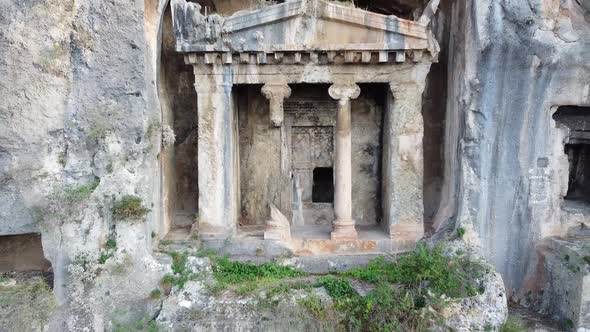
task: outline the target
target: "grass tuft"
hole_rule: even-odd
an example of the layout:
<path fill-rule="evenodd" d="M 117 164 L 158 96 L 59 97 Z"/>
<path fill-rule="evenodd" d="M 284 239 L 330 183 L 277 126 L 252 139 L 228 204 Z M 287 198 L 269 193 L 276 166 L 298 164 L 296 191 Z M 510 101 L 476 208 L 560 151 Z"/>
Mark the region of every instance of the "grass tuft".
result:
<path fill-rule="evenodd" d="M 56 308 L 57 304 L 52 291 L 46 283 L 41 277 L 34 277 L 26 280 L 18 281 L 16 285 L 4 286 L 0 286 L 0 326 L 0 330 L 7 331 L 28 331 L 41 330 L 44 325 L 48 323 L 52 314 Z"/>
<path fill-rule="evenodd" d="M 114 218 L 119 220 L 130 219 L 139 219 L 146 215 L 150 210 L 144 207 L 141 198 L 136 196 L 130 195 L 126 195 L 116 202 L 113 209 L 113 214 Z"/>
<path fill-rule="evenodd" d="M 211 257 L 212 263 L 213 275 L 216 281 L 215 285 L 211 287 L 212 292 L 218 293 L 222 290 L 232 286 L 239 295 L 243 295 L 282 279 L 293 278 L 307 275 L 304 272 L 288 266 L 281 266 L 274 263 L 266 263 L 259 265 L 248 263 L 233 261 L 226 257 L 221 258 L 217 257 Z"/>

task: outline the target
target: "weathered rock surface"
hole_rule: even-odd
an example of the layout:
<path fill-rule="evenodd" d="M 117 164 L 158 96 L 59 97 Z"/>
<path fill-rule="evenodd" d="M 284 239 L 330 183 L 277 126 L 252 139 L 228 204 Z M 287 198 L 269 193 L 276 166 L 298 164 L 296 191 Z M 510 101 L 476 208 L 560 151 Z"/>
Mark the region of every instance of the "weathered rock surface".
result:
<path fill-rule="evenodd" d="M 170 296 L 164 300 L 156 321 L 160 327 L 167 331 L 185 330 L 200 331 L 331 331 L 344 329 L 340 321 L 342 317 L 331 308 L 333 301 L 323 288 L 315 288 L 311 291 L 296 290 L 267 297 L 264 290 L 241 296 L 227 291 L 215 295 L 211 292 L 213 281 L 210 259 L 188 256 L 187 269 L 199 276 L 197 281 L 188 281 L 183 289 L 175 288 Z M 443 326 L 432 328 L 444 330 L 450 329 L 458 331 L 497 331 L 508 316 L 507 298 L 501 276 L 490 269 L 484 272 L 479 282 L 484 293 L 464 299 L 448 299 L 448 305 L 441 314 L 444 319 Z M 310 314 L 309 309 L 302 306 L 300 301 L 311 296 L 318 298 L 324 311 L 334 313 L 321 319 Z M 381 302 L 374 305 L 386 305 Z"/>
<path fill-rule="evenodd" d="M 130 310 L 121 320 L 131 321 L 154 309 L 141 304 L 170 266 L 152 258 L 153 242 L 165 234 L 162 207 L 167 195 L 161 187 L 160 161 L 162 117 L 160 103 L 170 102 L 158 87 L 161 25 L 166 0 L 124 1 L 56 0 L 34 1 L 0 1 L 0 235 L 42 232 L 44 254 L 51 263 L 55 278 L 55 293 L 61 308 L 50 330 L 75 330 L 111 328 L 116 320 L 112 313 L 120 306 Z M 590 106 L 590 0 L 459 0 L 442 4 L 436 24 L 442 47 L 441 62 L 449 79 L 443 80 L 446 98 L 430 101 L 436 106 L 445 104 L 444 175 L 439 208 L 428 207 L 434 219 L 433 229 L 443 235 L 446 230 L 472 227 L 481 241 L 481 251 L 503 275 L 507 293 L 524 292 L 537 283 L 539 262 L 534 247 L 546 236 L 563 236 L 572 225 L 589 220 L 584 214 L 566 210 L 562 198 L 567 192 L 567 157 L 563 152 L 568 129 L 558 127 L 551 117 L 560 105 Z M 206 298 L 202 282 L 194 281 L 165 301 L 158 320 L 167 324 L 184 324 L 193 307 L 212 318 L 225 308 L 231 313 L 256 304 L 236 301 L 230 303 Z M 73 187 L 98 183 L 88 197 L 71 209 L 76 213 L 58 218 L 48 215 L 47 197 Z M 138 195 L 151 211 L 142 223 L 128 224 L 115 222 L 110 211 L 115 200 L 126 194 Z M 504 311 L 499 310 L 501 285 L 495 275 L 483 297 L 460 304 L 463 311 L 474 305 L 499 309 L 496 313 L 483 309 L 492 325 L 500 321 Z M 88 269 L 70 269 L 80 255 L 88 255 L 96 262 L 108 239 L 117 239 L 117 253 L 101 267 L 103 274 L 97 273 L 98 265 Z M 219 1 L 215 1 L 220 12 L 228 14 L 255 4 L 251 1 Z M 227 322 L 226 328 L 265 326 L 260 317 L 249 316 L 242 322 Z M 470 320 L 449 318 L 449 325 L 469 326 Z M 71 297 L 88 302 L 77 311 L 67 311 L 77 304 Z M 557 265 L 546 265 L 562 278 L 568 278 Z M 173 132 L 166 129 L 165 144 L 173 146 Z M 212 319 L 202 324 L 203 329 L 216 329 Z M 115 275 L 121 266 L 126 267 L 121 275 Z M 85 286 L 97 286 L 86 293 Z"/>
<path fill-rule="evenodd" d="M 212 285 L 211 264 L 207 258 L 188 257 L 187 267 L 194 273 L 198 274 L 201 280 L 187 282 L 184 289 L 174 289 L 171 295 L 163 301 L 161 310 L 156 320 L 160 328 L 166 331 L 188 330 L 193 331 L 310 331 L 335 330 L 337 326 L 337 321 L 331 320 L 322 321 L 315 318 L 304 308 L 299 305 L 297 301 L 311 295 L 301 290 L 297 290 L 269 298 L 263 293 L 240 296 L 226 292 L 220 295 L 212 295 L 208 286 Z M 332 302 L 330 297 L 321 289 L 314 289 L 314 293 L 320 300 L 323 306 L 329 306 Z"/>
<path fill-rule="evenodd" d="M 436 227 L 441 231 L 450 219 L 456 222 L 456 228 L 472 223 L 482 242 L 482 251 L 503 276 L 509 294 L 523 289 L 535 281 L 537 264 L 534 247 L 540 239 L 553 235 L 564 235 L 573 222 L 561 220 L 563 196 L 567 193 L 567 157 L 564 153 L 566 130 L 558 127 L 551 117 L 557 106 L 567 105 L 590 106 L 590 64 L 587 59 L 590 42 L 590 24 L 588 10 L 581 5 L 587 1 L 507 1 L 460 1 L 443 7 L 443 17 L 453 19 L 449 36 L 448 79 L 446 114 L 445 154 L 457 154 L 457 158 L 445 158 L 445 179 L 442 191 L 442 199 L 436 220 Z"/>
<path fill-rule="evenodd" d="M 552 317 L 556 321 L 561 322 L 564 326 L 573 328 L 577 331 L 590 331 L 590 234 L 566 237 L 562 239 L 558 238 L 550 238 L 545 240 L 541 248 L 545 264 L 543 283 L 541 310 Z"/>
<path fill-rule="evenodd" d="M 499 273 L 493 272 L 488 272 L 482 277 L 481 286 L 484 290 L 482 294 L 472 297 L 455 301 L 445 308 L 444 314 L 446 327 L 452 330 L 459 331 L 477 331 L 498 330 L 508 317 L 508 301 L 503 281 Z"/>

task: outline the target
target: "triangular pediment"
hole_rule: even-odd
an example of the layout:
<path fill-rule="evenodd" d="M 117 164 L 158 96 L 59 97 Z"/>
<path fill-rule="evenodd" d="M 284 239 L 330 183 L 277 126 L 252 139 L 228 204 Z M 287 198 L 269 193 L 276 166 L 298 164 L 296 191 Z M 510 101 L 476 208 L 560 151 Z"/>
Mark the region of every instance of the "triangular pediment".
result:
<path fill-rule="evenodd" d="M 428 29 L 425 23 L 403 19 L 393 16 L 379 14 L 322 0 L 294 0 L 260 9 L 240 12 L 228 17 L 213 15 L 206 16 L 201 14 L 199 5 L 181 0 L 172 0 L 174 25 L 178 51 L 183 52 L 245 51 L 262 52 L 319 50 L 331 51 L 345 50 L 422 50 L 428 48 Z"/>

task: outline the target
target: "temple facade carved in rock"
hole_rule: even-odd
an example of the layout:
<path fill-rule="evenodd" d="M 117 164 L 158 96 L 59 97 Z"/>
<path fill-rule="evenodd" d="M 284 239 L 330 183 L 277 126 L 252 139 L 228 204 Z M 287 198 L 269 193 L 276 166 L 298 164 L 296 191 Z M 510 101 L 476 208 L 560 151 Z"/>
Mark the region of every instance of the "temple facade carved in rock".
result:
<path fill-rule="evenodd" d="M 197 4 L 180 0 L 171 2 L 177 52 L 184 53 L 185 63 L 193 67 L 198 103 L 196 107 L 198 127 L 198 233 L 204 239 L 217 240 L 247 234 L 251 237 L 276 241 L 293 250 L 313 253 L 338 250 L 341 246 L 349 246 L 351 251 L 400 251 L 412 246 L 424 235 L 423 180 L 423 144 L 422 93 L 431 63 L 437 59 L 438 45 L 428 26 L 439 1 L 431 1 L 417 21 L 380 14 L 321 0 L 290 1 L 255 10 L 235 13 L 231 16 L 209 15 Z"/>

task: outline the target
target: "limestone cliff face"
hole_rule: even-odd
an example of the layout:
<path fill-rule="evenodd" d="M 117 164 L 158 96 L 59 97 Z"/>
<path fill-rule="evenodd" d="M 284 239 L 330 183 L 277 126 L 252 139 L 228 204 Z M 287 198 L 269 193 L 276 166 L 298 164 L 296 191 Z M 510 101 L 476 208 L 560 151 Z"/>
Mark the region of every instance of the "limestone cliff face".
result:
<path fill-rule="evenodd" d="M 159 195 L 159 165 L 156 158 L 161 140 L 158 130 L 161 118 L 156 90 L 156 43 L 162 4 L 152 1 L 1 1 L 0 9 L 0 235 L 42 232 L 44 252 L 52 264 L 55 275 L 55 290 L 60 303 L 71 302 L 73 296 L 83 299 L 88 307 L 80 317 L 94 315 L 94 321 L 100 321 L 102 309 L 113 310 L 101 299 L 91 299 L 89 294 L 76 294 L 68 265 L 83 253 L 97 254 L 108 238 L 116 239 L 134 262 L 142 262 L 151 250 L 151 232 L 158 233 Z M 129 194 L 139 196 L 150 210 L 145 224 L 118 226 L 113 220 L 111 209 L 116 199 Z M 92 188 L 93 192 L 68 210 L 72 213 L 56 216 L 50 214 L 51 197 L 64 197 L 63 193 L 77 188 Z M 142 289 L 141 297 L 129 294 L 128 299 L 140 299 L 150 290 Z M 152 287 L 156 280 L 144 273 Z M 85 319 L 79 326 L 91 326 Z M 103 305 L 91 306 L 102 301 Z"/>
<path fill-rule="evenodd" d="M 129 248 L 133 261 L 140 262 L 151 252 L 153 235 L 159 236 L 164 223 L 160 167 L 162 111 L 160 106 L 167 97 L 158 93 L 162 21 L 166 1 L 10 0 L 0 2 L 0 235 L 42 232 L 46 257 L 52 262 L 56 277 L 56 291 L 63 302 L 70 294 L 59 281 L 67 278 L 66 267 L 79 252 L 97 252 L 108 237 L 116 236 L 120 247 Z M 483 252 L 501 272 L 508 289 L 534 288 L 536 259 L 535 244 L 546 236 L 564 234 L 570 224 L 560 208 L 567 188 L 567 158 L 563 153 L 565 131 L 556 126 L 551 114 L 561 105 L 590 106 L 590 3 L 585 0 L 460 0 L 443 4 L 438 20 L 442 51 L 440 63 L 448 65 L 442 85 L 448 88 L 430 103 L 446 107 L 444 126 L 443 182 L 439 207 L 434 217 L 433 229 L 440 234 L 449 229 L 472 226 L 479 236 Z M 98 185 L 76 215 L 49 225 L 42 223 L 48 196 L 69 186 L 94 184 Z M 145 224 L 117 227 L 110 212 L 114 200 L 126 194 L 139 195 L 150 210 Z M 230 1 L 220 1 L 219 8 L 231 13 Z"/>
<path fill-rule="evenodd" d="M 0 19 L 2 26 L 0 53 L 0 71 L 2 78 L 0 84 L 2 129 L 0 135 L 1 188 L 0 193 L 0 234 L 22 233 L 39 230 L 33 207 L 41 205 L 44 196 L 62 184 L 78 185 L 100 180 L 100 186 L 112 186 L 112 193 L 135 192 L 143 194 L 150 192 L 148 179 L 153 167 L 141 167 L 155 163 L 147 160 L 149 140 L 145 133 L 150 121 L 159 119 L 157 108 L 148 107 L 155 80 L 148 59 L 143 4 L 138 2 L 44 1 L 4 1 L 0 6 Z M 124 183 L 113 184 L 118 176 L 127 179 Z"/>
<path fill-rule="evenodd" d="M 536 257 L 534 246 L 541 238 L 552 235 L 562 235 L 571 223 L 563 217 L 561 207 L 567 188 L 567 158 L 564 153 L 564 139 L 567 133 L 557 127 L 551 116 L 559 105 L 590 106 L 590 62 L 588 56 L 590 49 L 590 15 L 585 1 L 488 1 L 479 1 L 459 1 L 450 6 L 445 16 L 452 28 L 449 42 L 448 77 L 448 98 L 446 115 L 445 180 L 437 222 L 439 229 L 449 220 L 455 220 L 458 228 L 470 223 L 480 236 L 483 252 L 502 273 L 508 289 L 515 290 L 534 287 Z"/>

